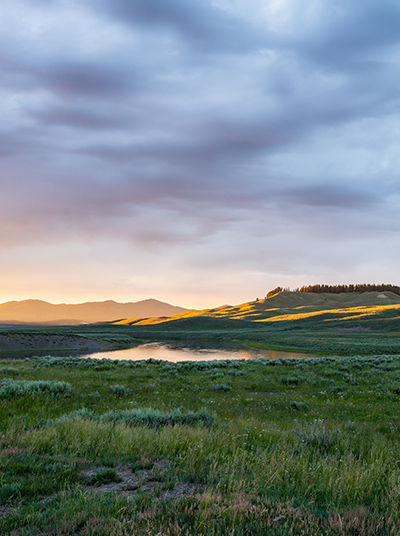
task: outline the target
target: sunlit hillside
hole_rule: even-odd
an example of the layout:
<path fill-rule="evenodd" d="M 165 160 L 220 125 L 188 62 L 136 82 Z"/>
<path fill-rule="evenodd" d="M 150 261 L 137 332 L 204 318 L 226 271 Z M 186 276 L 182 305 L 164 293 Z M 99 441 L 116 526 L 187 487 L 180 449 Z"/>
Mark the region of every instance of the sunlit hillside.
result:
<path fill-rule="evenodd" d="M 121 325 L 154 325 L 170 323 L 177 324 L 184 323 L 190 319 L 214 319 L 239 320 L 257 323 L 295 321 L 314 318 L 328 323 L 333 320 L 347 321 L 357 319 L 382 316 L 396 318 L 400 318 L 400 296 L 391 292 L 374 292 L 333 294 L 329 293 L 307 293 L 284 291 L 270 298 L 248 302 L 235 306 L 227 306 L 199 311 L 192 311 L 170 317 L 138 318 L 127 318 L 114 323 Z"/>

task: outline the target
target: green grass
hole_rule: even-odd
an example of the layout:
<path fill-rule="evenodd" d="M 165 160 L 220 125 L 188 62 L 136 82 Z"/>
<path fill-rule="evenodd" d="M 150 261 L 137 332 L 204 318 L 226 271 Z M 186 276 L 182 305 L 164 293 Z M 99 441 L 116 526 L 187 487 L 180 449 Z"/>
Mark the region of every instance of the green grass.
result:
<path fill-rule="evenodd" d="M 117 482 L 117 483 L 121 481 L 121 479 L 118 475 L 115 470 L 111 469 L 105 469 L 97 472 L 91 476 L 88 480 L 88 485 L 100 485 L 107 484 L 113 482 Z"/>
<path fill-rule="evenodd" d="M 50 390 L 38 396 L 28 392 L 0 400 L 0 513 L 0 533 L 26 535 L 49 534 L 72 535 L 197 535 L 316 536 L 322 535 L 397 536 L 400 532 L 400 412 L 400 356 L 380 356 L 277 360 L 168 363 L 164 362 L 118 362 L 46 357 L 4 361 L 0 379 L 18 376 L 18 381 L 41 382 L 64 382 L 71 385 L 69 396 L 54 397 Z M 89 467 L 99 467 L 97 473 L 109 471 L 104 477 L 118 479 L 117 467 L 124 464 L 138 471 L 161 460 L 169 460 L 168 470 L 158 476 L 169 490 L 178 482 L 196 486 L 194 494 L 164 498 L 153 490 L 138 493 L 132 501 L 121 495 L 93 494 L 83 472 Z M 109 386 L 123 386 L 126 391 L 121 397 Z"/>
<path fill-rule="evenodd" d="M 193 426 L 211 426 L 216 418 L 203 408 L 197 411 L 182 412 L 179 408 L 168 412 L 163 412 L 149 408 L 145 408 L 118 410 L 111 410 L 99 415 L 92 411 L 83 408 L 50 420 L 49 419 L 48 426 L 73 420 L 81 420 L 111 423 L 121 423 L 127 426 L 145 426 L 154 427 L 182 425 Z"/>

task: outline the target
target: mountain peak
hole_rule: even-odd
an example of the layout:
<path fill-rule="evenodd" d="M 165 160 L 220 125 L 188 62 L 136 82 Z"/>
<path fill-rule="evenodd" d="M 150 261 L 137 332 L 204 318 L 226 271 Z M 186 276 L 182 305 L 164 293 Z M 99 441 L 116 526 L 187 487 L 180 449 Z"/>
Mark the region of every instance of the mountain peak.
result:
<path fill-rule="evenodd" d="M 186 312 L 186 308 L 178 307 L 152 298 L 136 302 L 119 303 L 113 300 L 108 300 L 96 302 L 87 302 L 76 304 L 56 304 L 37 299 L 32 299 L 17 301 L 11 301 L 0 304 L 0 321 L 5 322 L 33 323 L 50 322 L 64 324 L 65 319 L 69 319 L 68 323 L 82 322 L 87 323 L 106 322 L 128 317 L 136 317 L 147 318 L 157 316 L 168 317 Z"/>

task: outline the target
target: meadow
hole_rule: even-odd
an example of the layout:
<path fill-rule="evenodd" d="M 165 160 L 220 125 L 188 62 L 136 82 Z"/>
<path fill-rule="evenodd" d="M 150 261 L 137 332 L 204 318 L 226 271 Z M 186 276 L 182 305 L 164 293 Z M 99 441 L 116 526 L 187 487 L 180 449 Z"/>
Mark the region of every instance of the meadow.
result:
<path fill-rule="evenodd" d="M 0 459 L 0 533 L 14 535 L 236 535 L 284 536 L 293 535 L 398 535 L 400 531 L 400 356 L 387 354 L 326 358 L 168 363 L 157 361 L 124 362 L 48 356 L 0 360 Z M 382 341 L 377 334 L 363 345 L 370 355 Z M 351 341 L 363 342 L 359 333 L 344 338 Z M 389 350 L 395 342 L 394 334 L 386 343 Z"/>
<path fill-rule="evenodd" d="M 37 535 L 156 536 L 335 536 L 398 536 L 400 532 L 400 302 L 396 295 L 378 293 L 323 295 L 283 292 L 269 299 L 163 318 L 73 326 L 0 326 L 0 534 L 18 536 Z M 254 351 L 272 349 L 314 356 L 309 358 L 259 359 L 203 362 L 117 361 L 77 357 L 85 353 L 133 346 L 155 341 L 175 347 Z"/>

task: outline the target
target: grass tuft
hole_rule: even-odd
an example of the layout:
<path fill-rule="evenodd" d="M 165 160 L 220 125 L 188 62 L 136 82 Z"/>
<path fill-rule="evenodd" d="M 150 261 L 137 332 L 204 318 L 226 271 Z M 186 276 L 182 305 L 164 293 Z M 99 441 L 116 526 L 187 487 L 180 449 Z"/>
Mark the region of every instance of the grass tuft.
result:
<path fill-rule="evenodd" d="M 115 482 L 117 483 L 123 481 L 118 475 L 115 470 L 111 469 L 105 469 L 99 471 L 91 476 L 88 481 L 88 485 L 97 485 L 97 486 Z"/>

